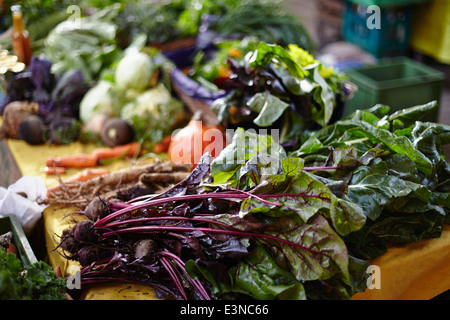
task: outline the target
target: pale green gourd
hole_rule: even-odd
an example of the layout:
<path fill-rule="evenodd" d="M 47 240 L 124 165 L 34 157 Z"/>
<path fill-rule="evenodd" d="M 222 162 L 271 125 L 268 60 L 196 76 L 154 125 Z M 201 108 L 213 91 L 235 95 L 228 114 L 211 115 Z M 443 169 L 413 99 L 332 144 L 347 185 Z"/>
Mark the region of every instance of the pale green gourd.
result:
<path fill-rule="evenodd" d="M 126 51 L 125 55 L 120 61 L 115 71 L 115 82 L 120 90 L 133 90 L 139 92 L 145 90 L 149 86 L 154 70 L 152 61 L 148 54 L 141 52 L 135 48 L 131 48 Z"/>

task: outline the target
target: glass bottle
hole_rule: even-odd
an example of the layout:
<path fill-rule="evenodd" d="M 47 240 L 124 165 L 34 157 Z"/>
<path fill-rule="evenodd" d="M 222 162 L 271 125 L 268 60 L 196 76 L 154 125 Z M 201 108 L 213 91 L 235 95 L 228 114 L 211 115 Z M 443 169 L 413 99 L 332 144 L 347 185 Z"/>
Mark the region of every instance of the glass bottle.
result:
<path fill-rule="evenodd" d="M 13 23 L 13 33 L 12 37 L 13 49 L 14 54 L 18 57 L 18 61 L 22 62 L 27 65 L 31 64 L 30 63 L 32 54 L 31 47 L 30 37 L 28 31 L 25 29 L 22 12 L 22 9 L 20 5 L 15 5 L 11 7 Z"/>

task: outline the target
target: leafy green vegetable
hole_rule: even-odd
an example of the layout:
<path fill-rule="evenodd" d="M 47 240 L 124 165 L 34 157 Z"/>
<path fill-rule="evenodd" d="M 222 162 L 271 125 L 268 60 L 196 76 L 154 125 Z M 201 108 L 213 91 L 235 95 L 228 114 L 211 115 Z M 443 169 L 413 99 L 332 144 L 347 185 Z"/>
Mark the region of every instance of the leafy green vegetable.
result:
<path fill-rule="evenodd" d="M 449 207 L 450 166 L 443 156 L 442 145 L 448 143 L 449 125 L 416 121 L 436 106 L 436 101 L 424 105 L 405 109 L 390 115 L 388 107 L 379 105 L 369 110 L 361 110 L 346 118 L 319 130 L 305 132 L 299 148 L 288 154 L 281 152 L 279 158 L 270 160 L 279 166 L 274 175 L 261 175 L 262 170 L 269 166 L 262 161 L 265 147 L 256 148 L 258 139 L 272 140 L 265 136 L 252 135 L 241 129 L 237 130 L 232 142 L 220 156 L 229 157 L 241 150 L 238 164 L 223 166 L 223 159 L 211 162 L 211 176 L 214 184 L 227 185 L 251 192 L 253 196 L 244 200 L 240 207 L 240 216 L 263 217 L 270 227 L 289 221 L 282 230 L 290 240 L 288 230 L 300 230 L 293 225 L 301 221 L 308 224 L 320 217 L 327 220 L 339 236 L 347 250 L 348 266 L 335 261 L 343 271 L 324 278 L 324 282 L 333 288 L 333 293 L 326 293 L 315 281 L 305 281 L 297 293 L 305 292 L 308 298 L 319 299 L 325 296 L 348 300 L 355 292 L 365 290 L 366 269 L 371 259 L 384 253 L 390 245 L 409 243 L 440 236 L 444 224 L 449 222 Z M 244 258 L 235 274 L 243 288 L 258 288 L 262 295 L 270 294 L 274 281 Z M 283 259 L 289 259 L 284 251 Z M 293 287 L 295 282 L 286 282 Z M 257 195 L 264 195 L 263 201 Z M 316 273 L 321 267 L 316 265 Z M 271 198 L 269 194 L 278 195 Z M 266 261 L 260 256 L 260 261 Z M 261 280 L 266 275 L 266 281 Z"/>
<path fill-rule="evenodd" d="M 248 106 L 253 110 L 258 113 L 258 116 L 254 119 L 254 123 L 259 126 L 264 127 L 270 126 L 273 122 L 279 119 L 287 108 L 289 108 L 289 104 L 285 103 L 280 99 L 270 94 L 267 98 L 265 93 L 256 93 L 248 102 Z"/>
<path fill-rule="evenodd" d="M 262 245 L 259 245 L 248 258 L 243 261 L 229 271 L 230 277 L 234 279 L 233 286 L 233 290 L 249 295 L 253 295 L 255 299 L 268 300 L 272 300 L 277 298 L 285 300 L 302 300 L 306 299 L 305 291 L 301 282 L 297 281 L 292 274 L 279 266 L 276 262 L 267 252 Z"/>
<path fill-rule="evenodd" d="M 384 252 L 389 244 L 409 242 L 440 235 L 442 224 L 448 220 L 448 197 L 450 168 L 443 155 L 442 146 L 448 143 L 449 125 L 417 121 L 436 107 L 436 101 L 427 104 L 405 109 L 389 115 L 386 106 L 377 106 L 368 111 L 358 111 L 346 118 L 321 130 L 304 134 L 301 147 L 289 155 L 302 157 L 305 161 L 305 166 L 312 166 L 318 169 L 316 173 L 329 179 L 337 180 L 346 177 L 347 189 L 344 199 L 360 206 L 368 218 L 366 223 L 362 229 L 349 235 L 345 239 L 349 246 L 362 257 L 374 257 Z M 358 162 L 345 164 L 331 162 L 346 152 L 353 153 Z M 321 166 L 334 166 L 335 170 L 320 171 Z"/>
<path fill-rule="evenodd" d="M 148 35 L 148 44 L 155 45 L 166 43 L 184 38 L 195 37 L 198 33 L 201 22 L 202 15 L 207 14 L 211 14 L 220 16 L 227 13 L 230 8 L 239 6 L 240 1 L 232 0 L 175 0 L 153 1 L 141 1 L 133 0 L 124 2 L 123 8 L 115 20 L 114 20 L 118 27 L 118 34 L 120 39 L 121 47 L 127 46 L 129 41 L 128 37 L 133 38 L 138 35 L 143 33 Z"/>
<path fill-rule="evenodd" d="M 286 66 L 288 70 L 292 76 L 299 79 L 303 79 L 306 75 L 306 73 L 300 63 L 294 59 L 292 55 L 280 45 L 271 45 L 263 42 L 259 42 L 257 49 L 253 52 L 254 56 L 250 57 L 250 66 L 256 68 L 266 68 L 269 64 L 274 63 L 280 64 Z"/>
<path fill-rule="evenodd" d="M 228 183 L 235 188 L 244 188 L 248 185 L 253 186 L 259 182 L 260 169 L 258 166 L 265 157 L 268 171 L 271 167 L 277 173 L 278 169 L 279 159 L 283 159 L 286 155 L 284 149 L 269 135 L 263 136 L 255 133 L 250 130 L 246 131 L 241 128 L 238 128 L 230 144 L 227 145 L 211 164 L 210 172 L 213 177 L 216 184 Z"/>
<path fill-rule="evenodd" d="M 252 188 L 230 189 L 225 185 L 210 183 L 202 186 L 201 181 L 207 177 L 210 156 L 206 154 L 191 176 L 182 183 L 183 189 L 178 185 L 157 197 L 141 198 L 142 202 L 125 206 L 119 205 L 112 213 L 93 223 L 96 232 L 103 233 L 95 247 L 105 246 L 119 234 L 128 234 L 138 238 L 150 232 L 159 234 L 157 253 L 148 256 L 148 260 L 135 265 L 136 275 L 148 271 L 147 263 L 152 263 L 155 276 L 152 281 L 158 281 L 158 288 L 174 286 L 166 283 L 167 276 L 160 278 L 159 272 L 169 269 L 163 258 L 163 270 L 157 261 L 161 256 L 173 258 L 180 254 L 180 260 L 188 256 L 189 260 L 185 266 L 177 260 L 176 264 L 186 270 L 192 279 L 206 280 L 215 287 L 211 289 L 216 298 L 231 297 L 240 294 L 259 299 L 302 299 L 307 297 L 307 292 L 302 288 L 305 282 L 338 279 L 345 286 L 349 286 L 350 282 L 348 251 L 344 241 L 334 228 L 329 208 L 329 200 L 333 197 L 329 189 L 311 176 L 306 182 L 300 177 L 296 180 L 277 176 L 260 176 L 261 184 Z M 126 270 L 129 266 L 130 256 L 125 249 L 124 255 L 112 256 L 106 266 L 99 273 L 96 268 L 86 268 L 82 276 L 82 283 L 96 281 L 114 270 L 116 277 L 134 278 L 135 275 L 126 275 Z M 171 214 L 134 220 L 128 213 L 147 209 L 156 205 L 164 207 L 169 204 L 174 210 L 175 216 Z M 281 170 L 288 176 L 302 175 L 301 162 L 286 158 Z M 175 296 L 183 298 L 196 295 L 198 289 L 204 298 L 209 297 L 198 285 L 194 291 L 183 289 L 175 278 Z M 173 242 L 159 239 L 169 230 L 171 237 L 180 232 L 184 250 L 175 250 Z M 173 201 L 183 201 L 183 213 L 173 205 Z M 342 206 L 343 217 L 352 210 L 351 206 Z M 250 209 L 248 205 L 249 198 L 258 201 Z M 191 200 L 201 200 L 205 203 L 199 207 Z M 286 190 L 281 190 L 274 185 L 283 185 Z M 298 184 L 290 190 L 289 184 Z M 92 262 L 82 260 L 85 266 Z M 277 180 L 270 186 L 271 179 Z M 145 276 L 141 281 L 147 281 Z"/>
<path fill-rule="evenodd" d="M 255 36 L 262 41 L 269 43 L 279 44 L 283 46 L 290 44 L 295 44 L 311 52 L 315 50 L 315 44 L 308 32 L 304 27 L 297 17 L 290 13 L 281 1 L 253 0 L 245 0 L 243 1 L 237 1 L 237 5 L 232 5 L 223 15 L 221 19 L 217 25 L 212 26 L 212 30 L 220 34 L 233 35 L 231 34 L 251 35 Z"/>
<path fill-rule="evenodd" d="M 293 141 L 299 138 L 303 131 L 318 126 L 324 127 L 336 120 L 346 98 L 344 77 L 319 63 L 306 51 L 294 45 L 289 45 L 287 49 L 279 45 L 275 45 L 259 42 L 254 50 L 242 53 L 244 58 L 237 61 L 233 59 L 228 60 L 230 75 L 224 78 L 218 78 L 215 82 L 219 89 L 230 91 L 228 95 L 213 102 L 211 106 L 212 110 L 216 112 L 219 122 L 224 122 L 229 126 L 240 126 L 246 128 L 275 128 L 281 130 L 280 141 L 284 143 Z"/>
<path fill-rule="evenodd" d="M 120 45 L 122 48 L 129 45 L 129 41 L 138 35 L 143 33 L 148 35 L 148 43 L 161 43 L 168 42 L 180 37 L 181 31 L 177 26 L 178 20 L 180 16 L 185 8 L 185 3 L 179 0 L 159 1 L 154 1 L 150 2 L 133 0 L 134 1 L 125 1 L 123 8 L 114 21 L 118 28 L 118 35 L 120 39 Z"/>
<path fill-rule="evenodd" d="M 290 14 L 278 1 L 254 0 L 249 1 L 225 0 L 176 0 L 154 1 L 149 2 L 133 0 L 134 1 L 125 1 L 123 8 L 115 20 L 118 27 L 120 39 L 123 43 L 122 47 L 128 45 L 127 40 L 123 35 L 128 35 L 132 38 L 137 35 L 143 33 L 148 34 L 148 44 L 161 44 L 184 38 L 198 36 L 203 16 L 210 15 L 218 17 L 221 23 L 212 24 L 210 31 L 228 35 L 256 35 L 263 41 L 286 44 L 291 43 L 296 43 L 309 50 L 314 50 L 314 43 L 306 30 L 296 17 Z"/>
<path fill-rule="evenodd" d="M 42 261 L 39 261 L 23 269 L 21 262 L 14 254 L 8 253 L 2 248 L 0 248 L 0 300 L 65 300 L 66 284 L 64 279 L 58 278 L 51 267 Z"/>
<path fill-rule="evenodd" d="M 87 82 L 91 83 L 100 78 L 102 72 L 109 67 L 121 52 L 116 43 L 117 27 L 109 18 L 104 18 L 110 14 L 118 14 L 115 7 L 107 8 L 88 17 L 82 17 L 76 21 L 68 20 L 60 23 L 49 34 L 45 41 L 45 47 L 43 51 L 52 62 L 52 72 L 58 74 L 71 69 L 82 70 Z"/>
<path fill-rule="evenodd" d="M 442 155 L 442 141 L 446 141 L 450 128 L 440 124 L 407 121 L 408 117 L 377 116 L 388 112 L 386 106 L 377 106 L 369 111 L 359 111 L 349 117 L 319 130 L 304 133 L 301 147 L 295 152 L 286 153 L 274 137 L 238 128 L 231 143 L 212 162 L 206 153 L 190 176 L 162 194 L 137 197 L 122 203 L 115 201 L 109 203 L 112 213 L 92 223 L 93 245 L 78 243 L 72 257 L 83 263 L 82 284 L 105 284 L 104 280 L 137 281 L 153 285 L 162 297 L 172 294 L 179 299 L 348 299 L 367 288 L 367 268 L 373 258 L 382 254 L 390 246 L 440 236 L 444 224 L 448 223 L 450 170 Z M 144 259 L 136 260 L 131 244 L 144 238 L 156 244 Z M 81 259 L 79 245 L 86 251 L 103 248 L 106 260 L 94 261 Z M 402 137 L 408 140 L 412 152 L 404 152 L 394 143 L 403 118 Z M 420 153 L 434 166 L 430 173 L 423 172 L 421 164 L 411 154 Z M 416 108 L 402 111 L 404 115 L 417 112 Z M 371 128 L 367 132 L 360 128 Z"/>

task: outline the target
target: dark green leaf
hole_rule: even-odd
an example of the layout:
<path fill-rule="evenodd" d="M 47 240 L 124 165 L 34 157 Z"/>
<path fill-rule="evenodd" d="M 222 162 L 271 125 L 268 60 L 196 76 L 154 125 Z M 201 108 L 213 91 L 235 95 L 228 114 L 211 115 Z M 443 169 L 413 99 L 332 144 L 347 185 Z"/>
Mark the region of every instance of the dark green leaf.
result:
<path fill-rule="evenodd" d="M 344 242 L 332 229 L 325 218 L 320 215 L 315 215 L 305 224 L 297 222 L 293 219 L 286 216 L 280 217 L 273 223 L 269 225 L 266 232 L 299 245 L 294 246 L 281 242 L 273 250 L 281 250 L 284 258 L 290 265 L 290 272 L 294 274 L 297 280 L 321 280 L 328 279 L 336 275 L 341 275 L 344 279 L 348 279 L 348 253 Z"/>
<path fill-rule="evenodd" d="M 362 179 L 358 184 L 353 184 L 348 186 L 348 192 L 345 198 L 350 201 L 362 207 L 366 216 L 374 220 L 378 218 L 384 206 L 394 199 L 396 197 L 402 197 L 407 195 L 412 191 L 404 181 L 396 177 L 382 174 L 371 174 Z"/>
<path fill-rule="evenodd" d="M 322 108 L 320 112 L 319 112 L 314 115 L 314 120 L 322 126 L 326 126 L 330 120 L 336 105 L 336 100 L 334 92 L 328 84 L 322 77 L 319 72 L 318 66 L 314 70 L 314 79 L 318 84 L 321 89 L 316 92 L 320 92 L 320 98 L 316 96 L 316 100 L 320 103 Z M 313 109 L 314 114 L 315 109 Z"/>
<path fill-rule="evenodd" d="M 270 300 L 278 298 L 285 300 L 306 300 L 306 295 L 302 283 L 296 280 L 292 274 L 279 266 L 275 261 L 263 247 L 262 245 L 258 245 L 251 255 L 229 271 L 233 286 L 233 290 L 239 292 L 249 295 L 257 299 L 266 300 Z"/>
<path fill-rule="evenodd" d="M 233 187 L 239 187 L 242 176 L 250 171 L 248 166 L 246 167 L 247 163 L 253 164 L 258 163 L 258 157 L 272 160 L 265 167 L 267 168 L 271 166 L 275 170 L 278 166 L 278 161 L 286 157 L 284 149 L 269 135 L 259 135 L 249 130 L 246 131 L 238 127 L 234 135 L 231 143 L 212 161 L 211 165 L 210 174 L 213 179 L 213 184 L 221 184 L 228 183 Z M 246 188 L 245 184 L 242 188 Z"/>
<path fill-rule="evenodd" d="M 276 59 L 281 63 L 284 63 L 287 67 L 291 74 L 297 78 L 302 79 L 304 78 L 306 74 L 302 67 L 295 61 L 291 57 L 284 48 L 278 45 L 272 45 L 261 42 L 257 45 L 257 49 L 253 55 L 250 61 L 250 66 L 262 68 L 266 67 Z"/>
<path fill-rule="evenodd" d="M 428 158 L 424 154 L 418 150 L 408 138 L 404 137 L 399 137 L 384 129 L 380 129 L 369 124 L 364 122 L 359 122 L 357 125 L 367 133 L 368 137 L 375 142 L 382 143 L 391 150 L 399 154 L 404 154 L 416 163 L 418 169 L 426 174 L 430 174 L 432 169 L 432 164 Z"/>
<path fill-rule="evenodd" d="M 393 120 L 401 121 L 404 126 L 408 127 L 412 125 L 417 121 L 430 112 L 436 109 L 438 104 L 437 101 L 431 101 L 429 103 L 408 108 L 399 110 L 393 113 L 389 117 L 389 121 L 395 121 Z"/>
<path fill-rule="evenodd" d="M 266 127 L 271 125 L 281 117 L 283 112 L 290 106 L 277 97 L 272 95 L 269 93 L 256 93 L 246 104 L 252 109 L 258 113 L 258 116 L 253 120 L 255 124 L 261 127 Z"/>
<path fill-rule="evenodd" d="M 365 223 L 365 217 L 362 211 L 358 206 L 336 197 L 330 189 L 312 175 L 306 172 L 302 171 L 303 163 L 300 158 L 287 158 L 281 161 L 283 173 L 270 176 L 254 189 L 252 190 L 252 194 L 259 195 L 273 195 L 273 197 L 265 197 L 265 200 L 278 205 L 278 206 L 268 204 L 263 202 L 256 198 L 248 198 L 243 201 L 241 205 L 241 215 L 252 213 L 262 213 L 269 214 L 273 216 L 282 216 L 288 212 L 295 212 L 302 221 L 306 222 L 318 212 L 331 219 L 333 225 L 340 234 L 345 234 L 359 229 Z"/>

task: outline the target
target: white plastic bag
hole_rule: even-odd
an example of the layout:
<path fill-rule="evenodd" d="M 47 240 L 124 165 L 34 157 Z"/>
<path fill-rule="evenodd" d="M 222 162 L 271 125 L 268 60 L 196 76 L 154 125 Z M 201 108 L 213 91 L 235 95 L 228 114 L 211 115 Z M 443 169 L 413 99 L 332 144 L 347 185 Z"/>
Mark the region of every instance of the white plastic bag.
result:
<path fill-rule="evenodd" d="M 44 183 L 40 177 L 23 176 L 13 184 L 11 184 L 7 189 L 0 186 L 0 214 L 12 214 L 16 216 L 20 222 L 22 227 L 27 235 L 29 234 L 47 206 L 38 202 L 46 198 L 47 189 Z M 27 195 L 25 197 L 21 194 Z"/>

